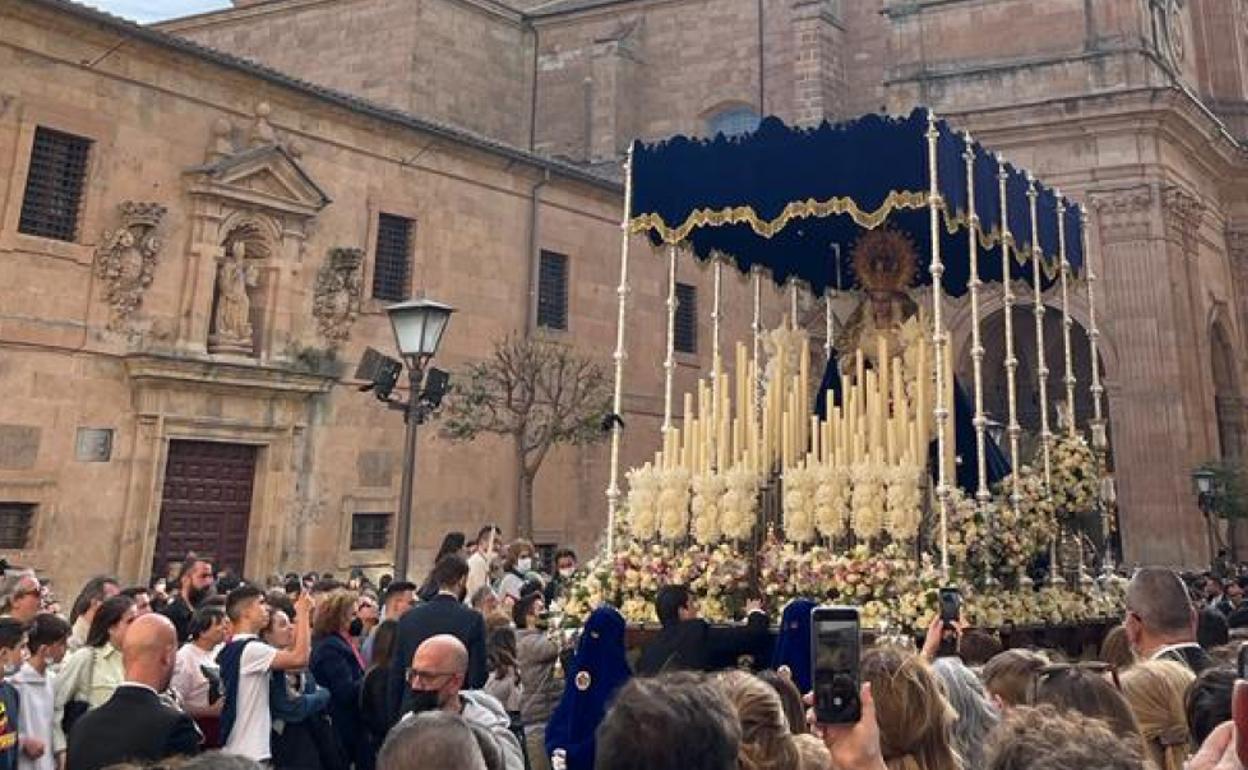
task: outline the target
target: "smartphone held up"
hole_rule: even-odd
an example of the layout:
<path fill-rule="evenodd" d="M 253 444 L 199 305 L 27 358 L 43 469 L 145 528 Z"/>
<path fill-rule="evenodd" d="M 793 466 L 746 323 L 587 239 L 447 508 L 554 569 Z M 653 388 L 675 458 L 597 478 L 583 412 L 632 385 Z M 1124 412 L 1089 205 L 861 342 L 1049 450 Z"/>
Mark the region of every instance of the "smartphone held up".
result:
<path fill-rule="evenodd" d="M 855 607 L 845 606 L 820 606 L 812 610 L 811 645 L 815 717 L 820 724 L 853 724 L 861 718 L 860 679 L 861 636 L 859 610 Z"/>

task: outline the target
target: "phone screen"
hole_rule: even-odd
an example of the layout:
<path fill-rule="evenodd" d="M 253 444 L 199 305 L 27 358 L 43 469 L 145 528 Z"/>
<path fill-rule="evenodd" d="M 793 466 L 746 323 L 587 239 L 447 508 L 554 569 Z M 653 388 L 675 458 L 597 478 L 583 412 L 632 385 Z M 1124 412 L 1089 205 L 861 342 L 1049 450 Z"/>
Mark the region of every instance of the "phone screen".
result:
<path fill-rule="evenodd" d="M 961 611 L 961 599 L 960 592 L 955 588 L 941 588 L 939 592 L 939 603 L 941 620 L 948 623 L 956 622 L 960 619 Z"/>
<path fill-rule="evenodd" d="M 817 607 L 812 614 L 812 648 L 816 718 L 822 724 L 843 724 L 857 722 L 860 717 L 861 707 L 859 696 L 860 624 L 857 609 L 852 607 Z"/>

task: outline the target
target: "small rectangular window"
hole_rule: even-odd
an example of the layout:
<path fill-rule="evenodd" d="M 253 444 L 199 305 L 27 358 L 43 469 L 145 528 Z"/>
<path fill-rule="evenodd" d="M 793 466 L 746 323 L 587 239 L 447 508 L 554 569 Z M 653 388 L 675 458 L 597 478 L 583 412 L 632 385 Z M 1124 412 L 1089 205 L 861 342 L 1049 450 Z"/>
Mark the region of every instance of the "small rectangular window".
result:
<path fill-rule="evenodd" d="M 676 299 L 674 349 L 678 352 L 693 354 L 697 352 L 697 290 L 695 286 L 682 283 L 676 283 Z"/>
<path fill-rule="evenodd" d="M 354 551 L 359 550 L 379 550 L 387 548 L 389 540 L 390 521 L 393 516 L 389 513 L 363 512 L 353 514 L 352 523 L 350 549 Z"/>
<path fill-rule="evenodd" d="M 383 213 L 379 215 L 374 268 L 372 297 L 393 302 L 409 299 L 410 268 L 414 220 L 402 217 Z"/>
<path fill-rule="evenodd" d="M 24 503 L 0 502 L 0 549 L 7 550 L 22 550 L 28 546 L 29 535 L 35 512 L 35 504 Z"/>
<path fill-rule="evenodd" d="M 568 257 L 564 254 L 543 250 L 540 255 L 537 319 L 537 325 L 542 328 L 566 331 L 568 327 Z"/>
<path fill-rule="evenodd" d="M 69 242 L 77 240 L 91 140 L 81 137 L 38 126 L 34 137 L 18 229 L 20 233 Z"/>

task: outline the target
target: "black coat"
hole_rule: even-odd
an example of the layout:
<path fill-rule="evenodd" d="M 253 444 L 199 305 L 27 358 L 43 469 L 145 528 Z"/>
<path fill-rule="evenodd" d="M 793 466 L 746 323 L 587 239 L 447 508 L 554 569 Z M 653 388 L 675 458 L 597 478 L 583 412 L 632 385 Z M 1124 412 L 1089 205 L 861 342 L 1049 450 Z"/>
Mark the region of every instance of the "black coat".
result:
<path fill-rule="evenodd" d="M 326 635 L 317 639 L 312 648 L 309 667 L 317 682 L 329 690 L 331 695 L 329 713 L 340 743 L 348 758 L 355 763 L 357 770 L 372 770 L 374 759 L 371 742 L 363 731 L 359 719 L 360 694 L 364 672 L 355 653 L 346 640 L 337 635 Z"/>
<path fill-rule="evenodd" d="M 117 688 L 110 699 L 99 707 L 86 713 L 75 722 L 68 740 L 67 770 L 95 770 L 126 762 L 146 763 L 180 755 L 190 755 L 199 752 L 201 736 L 190 716 L 166 704 L 152 691 L 141 686 L 123 685 Z"/>
<path fill-rule="evenodd" d="M 755 612 L 750 614 L 746 625 L 733 627 L 714 627 L 702 619 L 685 620 L 664 628 L 644 650 L 636 669 L 637 676 L 652 676 L 666 671 L 683 670 L 712 671 L 736 666 L 739 658 L 745 655 L 753 656 L 754 661 L 763 661 L 769 639 L 769 622 L 766 613 Z"/>
<path fill-rule="evenodd" d="M 1183 664 L 1193 671 L 1196 675 L 1200 675 L 1203 671 L 1213 665 L 1213 660 L 1205 650 L 1194 642 L 1167 651 L 1158 656 L 1159 659 L 1172 660 Z"/>
<path fill-rule="evenodd" d="M 457 637 L 467 648 L 469 655 L 469 670 L 463 689 L 481 689 L 488 677 L 484 618 L 480 613 L 464 605 L 454 597 L 447 594 L 439 594 L 431 600 L 417 605 L 406 612 L 399 620 L 395 655 L 391 667 L 389 689 L 390 720 L 393 725 L 407 709 L 405 703 L 407 694 L 410 690 L 406 681 L 405 673 L 410 666 L 416 649 L 426 640 L 436 635 L 447 634 Z"/>

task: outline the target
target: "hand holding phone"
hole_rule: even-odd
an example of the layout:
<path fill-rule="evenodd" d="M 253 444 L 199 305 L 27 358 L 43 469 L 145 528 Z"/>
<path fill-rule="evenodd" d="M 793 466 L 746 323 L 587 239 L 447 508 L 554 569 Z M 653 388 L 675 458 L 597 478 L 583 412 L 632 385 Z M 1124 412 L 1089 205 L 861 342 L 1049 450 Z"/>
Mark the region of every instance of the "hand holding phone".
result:
<path fill-rule="evenodd" d="M 861 718 L 860 677 L 861 632 L 859 611 L 856 607 L 838 606 L 821 606 L 812 610 L 811 639 L 815 718 L 820 725 L 854 724 Z"/>

